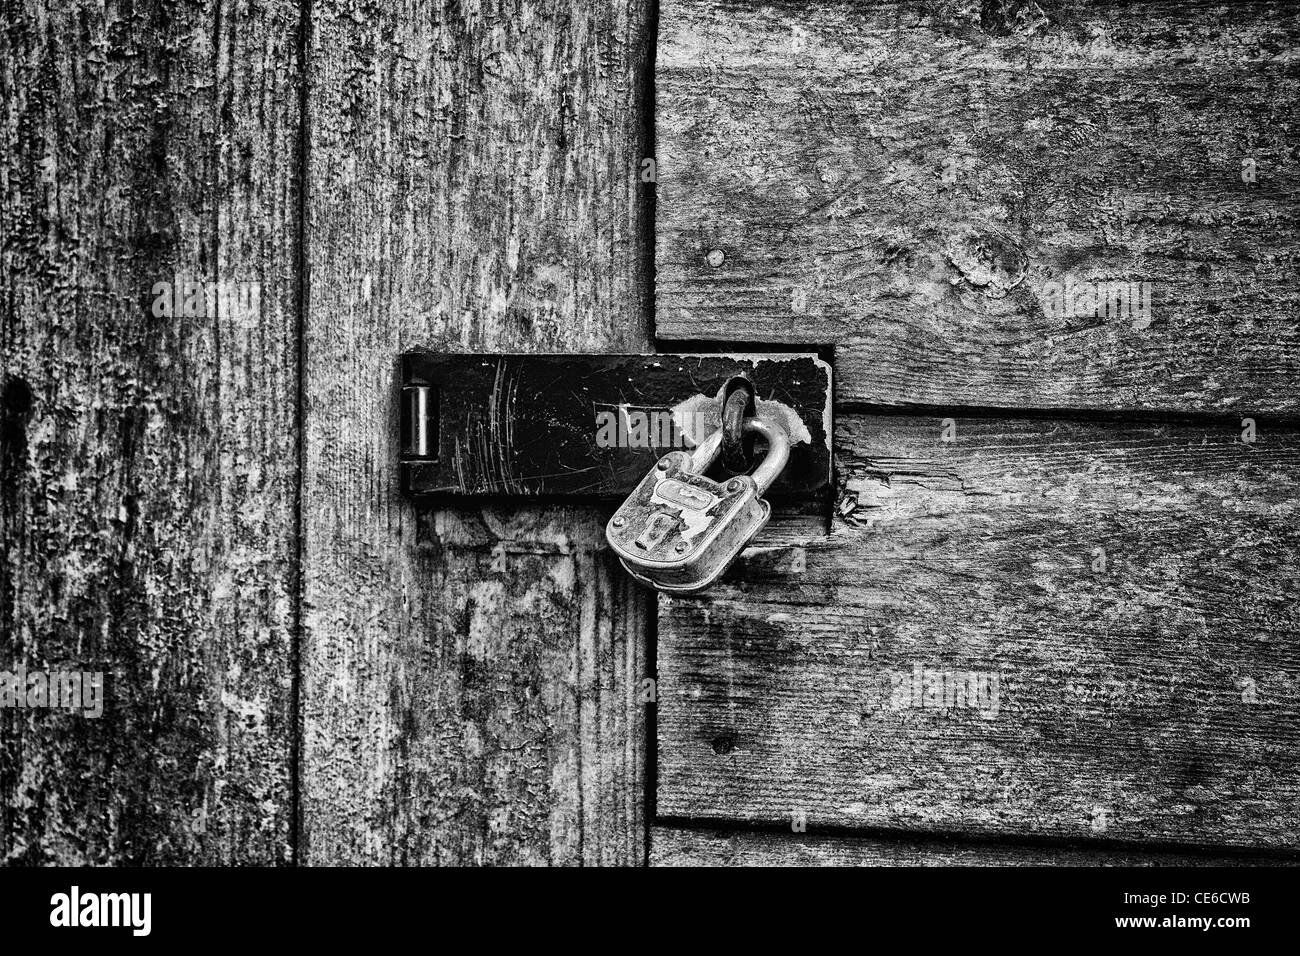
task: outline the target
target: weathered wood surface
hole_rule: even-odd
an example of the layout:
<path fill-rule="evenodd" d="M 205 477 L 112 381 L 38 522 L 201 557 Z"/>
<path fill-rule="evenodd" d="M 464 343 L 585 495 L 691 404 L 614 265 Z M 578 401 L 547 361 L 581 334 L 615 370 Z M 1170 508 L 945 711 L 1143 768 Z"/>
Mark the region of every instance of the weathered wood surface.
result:
<path fill-rule="evenodd" d="M 1300 170 L 1295 161 L 1300 125 L 1300 18 L 1284 3 L 1141 2 L 871 3 L 663 1 L 657 62 L 657 335 L 662 339 L 835 344 L 839 399 L 884 404 L 1294 412 L 1300 409 L 1300 286 L 1293 260 L 1300 237 Z M 1079 295 L 1062 308 L 1052 284 L 1149 283 L 1150 309 L 1095 310 Z"/>
<path fill-rule="evenodd" d="M 101 718 L 44 710 L 0 709 L 0 861 L 27 864 L 279 863 L 291 859 L 291 655 L 294 589 L 296 152 L 299 12 L 296 4 L 160 3 L 124 11 L 70 0 L 7 3 L 0 39 L 1 177 L 0 220 L 3 372 L 0 438 L 0 669 L 103 671 L 106 684 Z M 258 300 L 207 299 L 195 316 L 156 316 L 154 284 L 177 277 L 202 282 L 260 282 Z"/>
<path fill-rule="evenodd" d="M 644 861 L 645 599 L 606 554 L 596 509 L 521 507 L 447 509 L 419 517 L 398 494 L 395 376 L 397 352 L 414 346 L 471 351 L 638 351 L 646 349 L 650 317 L 643 276 L 648 257 L 640 167 L 649 19 L 645 3 L 407 3 L 379 6 L 329 0 L 312 5 L 309 169 L 310 284 L 307 329 L 305 532 L 306 633 L 303 654 L 302 859 L 312 863 L 631 863 Z"/>
<path fill-rule="evenodd" d="M 804 813 L 809 826 L 861 827 L 1291 848 L 1300 844 L 1300 634 L 1294 591 L 1300 578 L 1300 434 L 1263 430 L 1247 445 L 1237 430 L 1212 427 L 959 419 L 953 443 L 945 443 L 940 419 L 843 415 L 836 421 L 836 457 L 845 485 L 829 540 L 751 552 L 730 580 L 698 599 L 659 599 L 659 813 L 680 818 L 784 822 Z M 960 677 L 977 697 L 945 699 L 925 670 L 947 673 L 949 695 Z M 918 666 L 924 683 L 913 696 L 910 674 Z"/>
<path fill-rule="evenodd" d="M 651 865 L 669 867 L 772 866 L 919 866 L 923 867 L 984 866 L 1295 866 L 1296 859 L 1248 854 L 1211 854 L 1144 850 L 1119 847 L 1062 846 L 914 838 L 903 835 L 833 836 L 753 830 L 724 830 L 684 828 L 661 825 L 650 828 Z"/>

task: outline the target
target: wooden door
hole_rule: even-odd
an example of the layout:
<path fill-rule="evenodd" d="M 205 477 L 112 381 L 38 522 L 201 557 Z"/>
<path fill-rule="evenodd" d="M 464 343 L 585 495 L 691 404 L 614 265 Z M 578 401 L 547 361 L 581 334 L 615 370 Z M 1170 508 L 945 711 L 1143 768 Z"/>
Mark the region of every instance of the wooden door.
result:
<path fill-rule="evenodd" d="M 1178 4 L 737 4 L 668 0 L 661 7 L 657 71 L 656 334 L 662 339 L 814 344 L 834 347 L 838 497 L 827 533 L 749 553 L 739 574 L 698 600 L 660 600 L 657 811 L 663 819 L 717 824 L 723 832 L 663 831 L 657 860 L 952 860 L 941 843 L 909 844 L 924 832 L 1041 843 L 1013 859 L 1069 858 L 1053 848 L 1082 840 L 1130 860 L 1151 844 L 1295 851 L 1300 828 L 1297 572 L 1300 437 L 1295 428 L 1298 388 L 1296 97 L 1300 76 L 1281 52 L 1296 42 L 1297 23 L 1270 3 L 1218 8 Z M 850 836 L 892 832 L 903 844 L 850 840 Z"/>
<path fill-rule="evenodd" d="M 648 3 L 495 3 L 182 2 L 118 8 L 75 0 L 8 4 L 0 44 L 3 109 L 3 403 L 0 409 L 0 657 L 43 668 L 77 663 L 106 673 L 107 708 L 99 721 L 10 710 L 0 712 L 0 861 L 31 863 L 637 863 L 645 861 L 645 708 L 633 691 L 644 681 L 648 599 L 606 558 L 597 506 L 466 506 L 416 514 L 398 493 L 392 384 L 398 350 L 415 345 L 456 350 L 645 352 L 650 346 L 647 96 L 653 29 Z M 162 281 L 181 290 L 175 315 L 153 311 Z M 235 311 L 216 292 L 256 287 L 261 298 Z M 187 312 L 187 282 L 202 290 Z"/>
<path fill-rule="evenodd" d="M 266 863 L 1163 862 L 1297 849 L 1296 482 L 1296 25 L 1282 5 L 1066 2 L 745 4 L 682 0 L 230 4 L 205 0 L 117 8 L 80 0 L 10 3 L 0 41 L 1 140 L 0 663 L 103 669 L 109 682 L 103 718 L 0 712 L 0 861 L 36 864 Z M 459 351 L 817 350 L 834 363 L 837 496 L 828 514 L 782 516 L 722 584 L 697 599 L 655 599 L 631 583 L 604 546 L 605 504 L 476 503 L 418 511 L 398 494 L 394 360 L 412 345 Z"/>

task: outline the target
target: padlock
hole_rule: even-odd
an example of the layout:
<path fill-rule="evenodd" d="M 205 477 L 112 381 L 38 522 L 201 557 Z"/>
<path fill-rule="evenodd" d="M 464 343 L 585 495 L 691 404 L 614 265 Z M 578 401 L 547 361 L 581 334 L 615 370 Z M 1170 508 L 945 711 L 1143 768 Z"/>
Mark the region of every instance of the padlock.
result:
<path fill-rule="evenodd" d="M 608 522 L 605 536 L 625 567 L 640 583 L 670 593 L 692 593 L 707 587 L 723 573 L 770 518 L 771 505 L 761 497 L 784 468 L 789 456 L 789 437 L 780 425 L 749 417 L 743 427 L 766 438 L 769 450 L 753 475 L 741 475 L 720 483 L 704 476 L 719 454 L 723 436 L 722 428 L 714 432 L 692 452 L 676 451 L 663 456 Z"/>

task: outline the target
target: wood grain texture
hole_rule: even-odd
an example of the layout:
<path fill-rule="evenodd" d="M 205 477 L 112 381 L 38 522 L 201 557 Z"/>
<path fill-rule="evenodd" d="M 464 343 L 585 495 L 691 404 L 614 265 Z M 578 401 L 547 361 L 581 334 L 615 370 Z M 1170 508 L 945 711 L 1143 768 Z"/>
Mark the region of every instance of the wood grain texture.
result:
<path fill-rule="evenodd" d="M 713 867 L 736 866 L 781 867 L 911 866 L 928 867 L 977 866 L 1295 866 L 1296 859 L 1246 855 L 1202 854 L 1108 847 L 1064 846 L 911 838 L 904 836 L 830 836 L 749 830 L 688 829 L 657 825 L 650 830 L 652 867 Z"/>
<path fill-rule="evenodd" d="M 1300 843 L 1300 631 L 1294 596 L 1300 573 L 1300 435 L 1268 430 L 1246 445 L 1237 431 L 1213 427 L 959 419 L 953 443 L 945 443 L 940 419 L 841 415 L 836 424 L 836 454 L 844 486 L 829 540 L 750 553 L 728 581 L 697 600 L 660 598 L 658 807 L 668 816 L 786 823 L 804 813 L 809 827 L 832 826 L 1290 848 Z"/>
<path fill-rule="evenodd" d="M 1300 173 L 1295 162 L 1300 128 L 1300 22 L 1284 3 L 1050 1 L 978 3 L 878 2 L 750 3 L 664 0 L 656 65 L 658 181 L 656 334 L 661 338 L 836 345 L 836 386 L 841 401 L 910 405 L 1295 413 L 1300 407 L 1300 285 L 1294 265 L 1300 234 Z M 1096 310 L 1083 292 L 1101 283 L 1145 283 L 1151 306 Z M 1074 290 L 1064 304 L 1053 283 Z"/>
<path fill-rule="evenodd" d="M 306 636 L 303 657 L 303 861 L 313 863 L 644 863 L 644 629 L 648 603 L 606 554 L 597 510 L 516 505 L 417 513 L 398 495 L 395 376 L 398 351 L 417 346 L 464 351 L 641 351 L 648 343 L 640 157 L 649 18 L 644 3 L 412 2 L 384 5 L 329 0 L 313 4 L 310 103 L 310 283 L 307 340 L 305 527 Z"/>
<path fill-rule="evenodd" d="M 295 451 L 295 156 L 299 118 L 296 4 L 158 3 L 122 9 L 72 0 L 6 3 L 0 42 L 1 177 L 3 396 L 0 405 L 0 669 L 103 671 L 106 685 L 103 717 L 37 710 L 0 710 L 0 861 L 24 864 L 282 863 L 290 860 Z M 206 298 L 194 315 L 156 316 L 154 284 L 178 277 L 198 282 L 261 283 L 254 299 Z"/>

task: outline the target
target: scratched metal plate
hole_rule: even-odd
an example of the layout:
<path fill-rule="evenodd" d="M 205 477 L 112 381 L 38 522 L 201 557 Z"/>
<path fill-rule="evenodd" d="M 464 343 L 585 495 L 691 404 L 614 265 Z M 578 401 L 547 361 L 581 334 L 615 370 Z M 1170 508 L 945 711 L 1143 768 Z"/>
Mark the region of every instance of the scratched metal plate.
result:
<path fill-rule="evenodd" d="M 755 383 L 759 415 L 779 421 L 792 436 L 790 462 L 768 496 L 786 502 L 824 503 L 829 492 L 831 468 L 831 369 L 819 356 L 810 353 L 605 355 L 451 354 L 412 350 L 399 357 L 399 389 L 430 385 L 436 392 L 426 456 L 416 456 L 405 439 L 400 467 L 404 492 L 418 497 L 523 495 L 613 499 L 627 495 L 661 455 L 676 448 L 691 449 L 720 423 L 720 394 L 731 377 L 744 373 Z M 402 428 L 412 427 L 404 414 Z"/>

